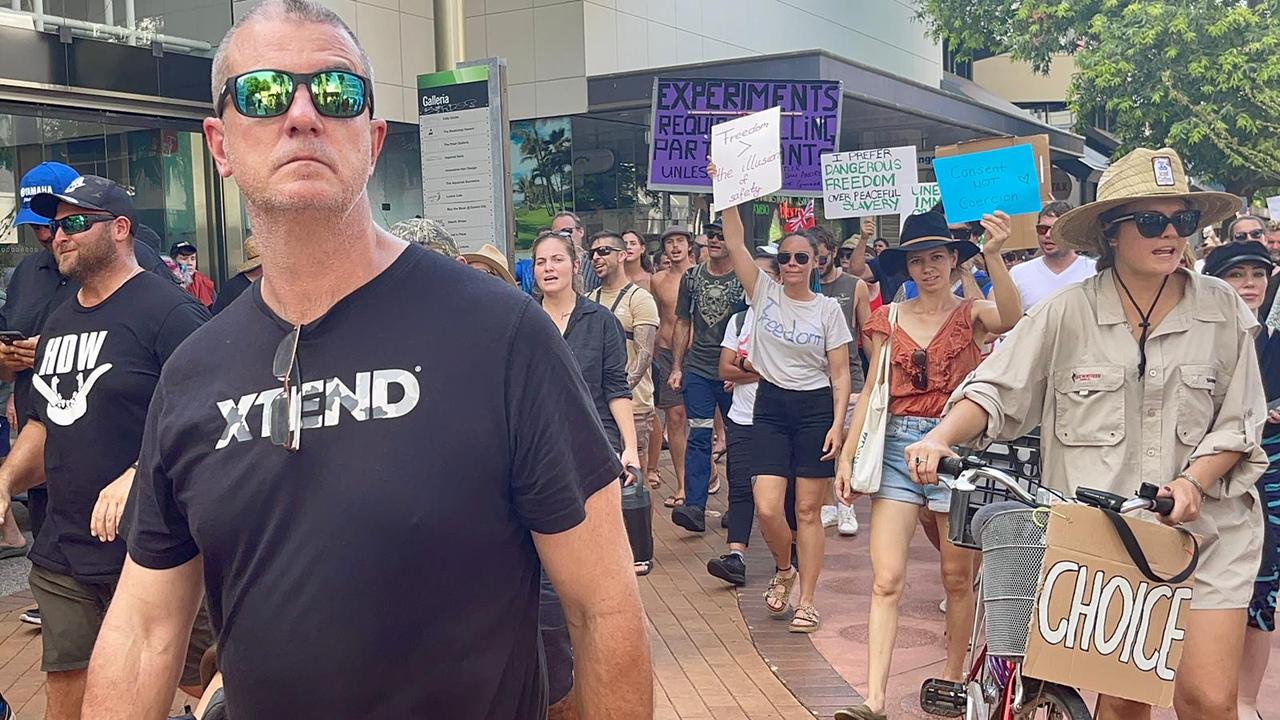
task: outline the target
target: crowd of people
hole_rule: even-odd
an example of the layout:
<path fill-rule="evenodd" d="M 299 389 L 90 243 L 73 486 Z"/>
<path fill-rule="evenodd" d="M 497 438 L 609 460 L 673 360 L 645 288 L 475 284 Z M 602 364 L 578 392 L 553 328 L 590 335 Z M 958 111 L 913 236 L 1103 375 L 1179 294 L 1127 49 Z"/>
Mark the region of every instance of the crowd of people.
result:
<path fill-rule="evenodd" d="M 560 213 L 533 241 L 527 274 L 493 244 L 462 253 L 441 223 L 420 218 L 378 228 L 364 186 L 388 131 L 373 114 L 373 76 L 366 53 L 337 15 L 310 0 L 267 0 L 242 17 L 217 49 L 212 87 L 218 103 L 204 130 L 219 173 L 237 180 L 254 231 L 235 276 L 216 291 L 189 243 L 175 242 L 166 256 L 119 184 L 48 162 L 29 174 L 18 220 L 46 248 L 17 267 L 0 321 L 0 378 L 14 383 L 9 413 L 18 437 L 0 468 L 1 556 L 28 555 L 51 719 L 166 718 L 177 687 L 199 699 L 196 717 L 651 718 L 653 689 L 646 624 L 636 582 L 658 563 L 622 516 L 624 490 L 670 488 L 662 503 L 681 532 L 707 533 L 709 497 L 727 487 L 726 551 L 706 564 L 708 574 L 736 588 L 747 585 L 746 551 L 756 524 L 774 562 L 760 603 L 798 634 L 822 628 L 818 589 L 829 536 L 860 533 L 854 501 L 870 495 L 868 681 L 865 703 L 836 713 L 840 720 L 882 720 L 911 542 L 919 526 L 938 549 L 947 629 L 945 680 L 961 681 L 975 605 L 976 552 L 947 543 L 950 491 L 937 472 L 941 457 L 1039 430 L 1044 483 L 1070 492 L 1081 483 L 1129 495 L 1144 480 L 1174 501 L 1170 518 L 1203 538 L 1175 697 L 1180 718 L 1255 718 L 1280 588 L 1280 442 L 1280 313 L 1280 229 L 1224 193 L 1192 191 L 1175 151 L 1138 149 L 1112 164 L 1090 204 L 1045 203 L 1037 219 L 1038 248 L 1008 250 L 1012 218 L 997 210 L 974 222 L 949 223 L 944 205 L 906 219 L 894 244 L 867 218 L 847 241 L 820 225 L 762 245 L 750 238 L 738 210 L 660 234 L 656 253 L 634 229 L 588 230 L 574 213 Z M 1105 695 L 1097 701 L 1100 718 L 1148 718 L 1150 708 Z M 35 541 L 28 549 L 8 504 L 15 496 L 28 504 Z M 1202 258 L 1190 247 L 1210 227 L 1221 240 Z M 662 449 L 670 450 L 672 477 L 659 472 Z"/>

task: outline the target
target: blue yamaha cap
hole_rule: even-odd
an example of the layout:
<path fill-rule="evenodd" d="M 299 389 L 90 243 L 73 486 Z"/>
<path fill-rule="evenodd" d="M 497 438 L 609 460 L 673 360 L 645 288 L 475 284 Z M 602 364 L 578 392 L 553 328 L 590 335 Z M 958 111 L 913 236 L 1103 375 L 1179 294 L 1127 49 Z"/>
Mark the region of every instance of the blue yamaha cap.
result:
<path fill-rule="evenodd" d="M 13 225 L 46 225 L 53 219 L 40 215 L 31 209 L 31 201 L 34 196 L 45 193 L 59 195 L 63 194 L 69 184 L 81 175 L 75 170 L 64 164 L 56 162 L 44 162 L 29 171 L 22 179 L 20 187 L 21 207 Z"/>

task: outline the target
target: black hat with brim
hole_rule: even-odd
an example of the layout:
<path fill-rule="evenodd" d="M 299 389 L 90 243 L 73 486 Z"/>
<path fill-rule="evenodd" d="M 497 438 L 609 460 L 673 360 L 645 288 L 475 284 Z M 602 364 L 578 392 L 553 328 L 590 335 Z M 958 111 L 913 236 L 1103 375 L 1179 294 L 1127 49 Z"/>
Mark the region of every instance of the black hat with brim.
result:
<path fill-rule="evenodd" d="M 1243 265 L 1256 265 L 1264 267 L 1269 273 L 1276 267 L 1263 243 L 1252 241 L 1222 245 L 1212 250 L 1206 258 L 1203 268 L 1203 274 L 1220 278 L 1233 268 Z"/>
<path fill-rule="evenodd" d="M 905 275 L 908 253 L 931 250 L 941 247 L 957 252 L 961 264 L 980 253 L 980 248 L 973 242 L 950 238 L 950 231 L 945 216 L 940 213 L 932 211 L 909 216 L 903 224 L 900 245 L 882 250 L 877 257 L 881 270 L 892 275 Z"/>

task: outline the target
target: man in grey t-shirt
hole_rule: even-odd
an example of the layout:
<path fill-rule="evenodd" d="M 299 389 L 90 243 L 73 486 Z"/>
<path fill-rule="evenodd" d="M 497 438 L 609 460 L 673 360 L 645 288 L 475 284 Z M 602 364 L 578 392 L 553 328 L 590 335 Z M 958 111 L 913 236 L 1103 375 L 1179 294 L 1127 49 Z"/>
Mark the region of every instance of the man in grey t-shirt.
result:
<path fill-rule="evenodd" d="M 860 329 L 869 317 L 869 290 L 864 282 L 842 271 L 836 259 L 838 245 L 829 231 L 819 226 L 805 232 L 818 243 L 817 260 L 821 273 L 820 279 L 821 295 L 837 299 L 856 344 L 850 351 L 850 373 L 853 392 L 861 392 L 865 379 L 862 364 L 856 349 Z"/>

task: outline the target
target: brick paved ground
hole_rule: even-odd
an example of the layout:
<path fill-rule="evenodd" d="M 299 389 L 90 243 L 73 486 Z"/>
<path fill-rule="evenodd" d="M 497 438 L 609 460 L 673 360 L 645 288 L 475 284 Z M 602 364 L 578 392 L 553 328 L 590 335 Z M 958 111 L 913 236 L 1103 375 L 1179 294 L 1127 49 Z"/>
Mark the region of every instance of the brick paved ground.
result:
<path fill-rule="evenodd" d="M 859 701 L 858 690 L 865 690 L 865 620 L 869 597 L 870 569 L 866 555 L 869 508 L 865 501 L 858 506 L 863 528 L 858 538 L 839 538 L 829 533 L 827 558 L 817 598 L 824 626 L 812 636 L 787 633 L 785 623 L 768 618 L 760 597 L 770 573 L 768 553 L 757 533 L 748 556 L 750 584 L 739 593 L 706 574 L 705 561 L 726 551 L 718 517 L 708 519 L 708 532 L 698 537 L 673 526 L 661 501 L 670 488 L 655 491 L 654 527 L 656 562 L 652 574 L 640 580 L 640 592 L 650 623 L 654 669 L 656 720 L 806 720 L 829 717 L 836 708 Z M 911 547 L 907 594 L 889 693 L 895 717 L 925 717 L 916 700 L 921 680 L 939 672 L 943 616 L 936 609 L 942 593 L 935 552 L 920 533 Z M 41 645 L 39 631 L 18 621 L 20 612 L 33 604 L 28 590 L 0 598 L 0 689 L 15 707 L 21 720 L 40 720 L 45 710 L 44 676 L 39 670 Z M 1270 680 L 1264 687 L 1262 707 L 1280 705 L 1280 681 Z M 728 487 L 711 499 L 711 510 L 723 511 Z M 1280 639 L 1276 640 L 1272 666 L 1280 669 Z M 179 693 L 172 708 L 176 714 L 188 700 Z M 664 477 L 673 477 L 664 458 Z M 1160 712 L 1156 718 L 1172 718 L 1172 713 Z"/>

